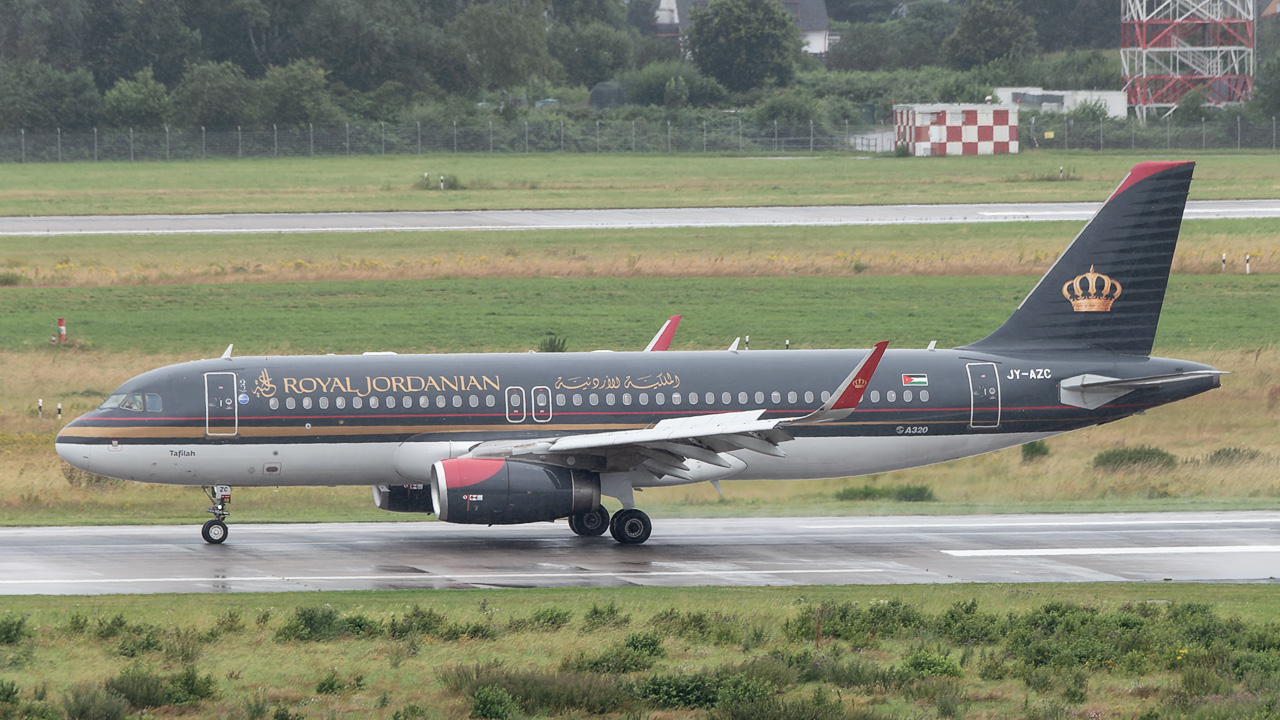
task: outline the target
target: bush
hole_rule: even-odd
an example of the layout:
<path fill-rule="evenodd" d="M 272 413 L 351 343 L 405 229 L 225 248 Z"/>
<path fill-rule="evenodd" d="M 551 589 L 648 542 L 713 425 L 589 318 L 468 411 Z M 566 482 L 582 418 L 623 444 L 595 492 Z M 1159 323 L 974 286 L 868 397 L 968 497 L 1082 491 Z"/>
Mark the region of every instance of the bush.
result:
<path fill-rule="evenodd" d="M 107 680 L 104 684 L 105 689 L 125 699 L 132 708 L 139 709 L 155 708 L 168 703 L 167 684 L 164 678 L 145 665 L 134 663 L 118 676 Z"/>
<path fill-rule="evenodd" d="M 656 675 L 641 682 L 636 689 L 637 695 L 661 708 L 710 708 L 716 705 L 720 684 L 713 675 L 699 673 L 693 674 Z"/>
<path fill-rule="evenodd" d="M 61 701 L 68 720 L 123 720 L 128 709 L 128 702 L 119 695 L 93 683 L 80 683 L 71 687 Z"/>
<path fill-rule="evenodd" d="M 579 710 L 592 714 L 602 714 L 615 712 L 633 699 L 631 691 L 613 679 L 591 674 L 534 672 L 511 670 L 496 664 L 476 664 L 446 668 L 441 674 L 441 681 L 451 690 L 474 696 L 478 688 L 488 685 L 500 687 L 516 700 L 523 712 L 533 715 L 557 715 Z"/>
<path fill-rule="evenodd" d="M 963 676 L 963 671 L 958 662 L 947 655 L 923 648 L 917 648 L 905 657 L 901 669 L 912 678 L 949 677 L 958 678 Z"/>
<path fill-rule="evenodd" d="M 1046 457 L 1050 454 L 1048 444 L 1043 440 L 1037 440 L 1021 445 L 1022 462 L 1029 463 Z"/>
<path fill-rule="evenodd" d="M 30 278 L 19 272 L 8 271 L 4 272 L 0 272 L 0 286 L 8 287 L 26 284 L 30 282 Z"/>
<path fill-rule="evenodd" d="M 835 494 L 835 499 L 845 501 L 891 500 L 899 502 L 931 502 L 936 500 L 931 488 L 917 485 L 895 486 L 888 486 L 880 487 L 867 484 L 860 488 L 856 487 L 843 488 Z"/>
<path fill-rule="evenodd" d="M 1255 449 L 1243 447 L 1224 447 L 1213 451 L 1205 457 L 1205 462 L 1210 465 L 1227 466 L 1253 461 L 1262 457 L 1262 453 Z"/>
<path fill-rule="evenodd" d="M 938 633 L 957 644 L 971 644 L 995 642 L 1001 635 L 1000 619 L 994 614 L 978 612 L 978 604 L 976 598 L 966 602 L 958 601 L 942 615 L 938 617 L 935 626 Z"/>
<path fill-rule="evenodd" d="M 500 687 L 489 685 L 478 687 L 473 697 L 470 717 L 494 720 L 506 720 L 518 712 L 519 708 L 516 702 L 509 693 Z"/>
<path fill-rule="evenodd" d="M 12 704 L 16 702 L 20 693 L 20 688 L 16 682 L 7 680 L 0 680 L 0 704 Z"/>
<path fill-rule="evenodd" d="M 1095 469 L 1109 471 L 1142 470 L 1160 470 L 1171 469 L 1176 466 L 1177 460 L 1175 456 L 1159 448 L 1145 446 L 1114 448 L 1099 453 L 1094 457 L 1092 465 Z"/>
<path fill-rule="evenodd" d="M 434 610 L 429 609 L 424 611 L 417 604 L 399 620 L 393 618 L 388 622 L 386 630 L 388 635 L 393 638 L 402 638 L 412 635 L 422 635 L 431 636 L 439 634 L 448 624 L 446 616 Z"/>
<path fill-rule="evenodd" d="M 326 605 L 319 607 L 298 607 L 290 620 L 276 632 L 275 639 L 279 641 L 297 640 L 302 641 L 322 641 L 345 635 L 364 637 L 374 637 L 383 634 L 382 624 L 363 615 L 341 616 L 336 609 Z"/>
<path fill-rule="evenodd" d="M 0 617 L 0 645 L 13 645 L 26 638 L 29 632 L 26 623 L 26 617 L 17 615 L 9 611 L 5 611 Z"/>
<path fill-rule="evenodd" d="M 743 624 L 738 617 L 719 613 L 709 613 L 692 611 L 684 612 L 672 608 L 655 615 L 649 623 L 658 631 L 692 640 L 708 641 L 717 644 L 733 644 L 742 642 L 742 630 Z"/>
<path fill-rule="evenodd" d="M 608 627 L 623 627 L 629 624 L 631 619 L 630 614 L 623 615 L 613 600 L 605 607 L 594 604 L 584 617 L 583 629 L 588 631 Z"/>

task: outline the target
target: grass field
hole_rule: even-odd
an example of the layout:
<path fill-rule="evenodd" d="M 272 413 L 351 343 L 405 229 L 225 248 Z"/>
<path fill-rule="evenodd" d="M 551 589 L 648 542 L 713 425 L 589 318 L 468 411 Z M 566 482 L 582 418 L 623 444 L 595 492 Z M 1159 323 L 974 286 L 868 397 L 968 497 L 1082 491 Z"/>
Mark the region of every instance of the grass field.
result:
<path fill-rule="evenodd" d="M 1280 198 L 1280 166 L 1274 155 L 1229 155 L 1180 153 L 1176 156 L 1031 152 L 1007 156 L 913 159 L 819 155 L 779 159 L 712 155 L 486 155 L 482 154 L 144 163 L 9 164 L 0 176 L 0 215 L 265 212 L 631 207 L 666 207 L 1100 200 L 1108 196 L 1135 161 L 1149 159 L 1198 159 L 1192 199 Z M 441 192 L 416 188 L 424 172 L 456 176 L 466 189 Z M 1071 180 L 1057 182 L 1060 166 Z"/>
<path fill-rule="evenodd" d="M 6 598 L 0 617 L 0 713 L 7 717 L 61 717 L 61 709 L 107 708 L 104 685 L 133 700 L 132 711 L 149 717 L 434 718 L 542 716 L 654 718 L 805 718 L 877 720 L 886 717 L 1045 718 L 1264 718 L 1277 701 L 1280 598 L 1266 586 L 1033 584 L 956 586 L 398 591 L 275 594 L 114 596 L 97 598 Z M 475 714 L 479 699 L 504 696 L 478 689 L 486 684 L 502 688 L 518 705 L 517 713 Z"/>
<path fill-rule="evenodd" d="M 830 227 L 673 228 L 646 230 L 506 231 L 170 236 L 79 236 L 6 238 L 0 251 L 0 285 L 31 287 L 74 287 L 226 283 L 473 278 L 815 277 L 1040 275 L 1084 225 L 1079 222 Z M 1221 274 L 1220 256 L 1227 252 L 1230 273 L 1243 273 L 1245 254 L 1250 255 L 1252 273 L 1280 273 L 1280 219 L 1256 220 L 1195 220 L 1185 221 L 1173 270 L 1181 274 Z"/>

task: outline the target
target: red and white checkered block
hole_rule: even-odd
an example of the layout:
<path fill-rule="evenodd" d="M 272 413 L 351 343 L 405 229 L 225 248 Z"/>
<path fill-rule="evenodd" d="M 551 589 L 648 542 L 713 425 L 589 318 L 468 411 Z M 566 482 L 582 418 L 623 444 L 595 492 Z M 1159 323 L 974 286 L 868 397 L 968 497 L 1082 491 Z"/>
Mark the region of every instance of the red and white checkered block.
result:
<path fill-rule="evenodd" d="M 1018 121 L 1017 108 L 1001 108 L 984 105 L 971 106 L 957 105 L 899 105 L 894 107 L 896 143 L 907 145 L 912 156 L 982 155 L 1018 153 Z"/>

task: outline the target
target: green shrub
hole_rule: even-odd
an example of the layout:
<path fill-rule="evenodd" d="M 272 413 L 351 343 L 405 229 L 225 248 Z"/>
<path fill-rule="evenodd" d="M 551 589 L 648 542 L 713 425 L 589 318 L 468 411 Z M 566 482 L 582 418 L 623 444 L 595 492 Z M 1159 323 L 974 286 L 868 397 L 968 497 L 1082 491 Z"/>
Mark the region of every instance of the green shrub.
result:
<path fill-rule="evenodd" d="M 513 670 L 494 663 L 478 663 L 473 665 L 448 667 L 440 673 L 440 679 L 450 690 L 473 696 L 479 687 L 490 685 L 500 687 L 518 702 L 522 711 L 532 715 L 557 715 L 579 710 L 592 714 L 614 713 L 633 699 L 631 690 L 614 679 L 598 675 L 566 672 L 557 673 Z"/>
<path fill-rule="evenodd" d="M 567 339 L 552 334 L 541 338 L 538 342 L 537 351 L 541 353 L 562 353 L 567 351 Z"/>
<path fill-rule="evenodd" d="M 392 618 L 387 624 L 386 633 L 393 638 L 402 638 L 412 635 L 422 635 L 431 636 L 438 635 L 448 624 L 446 616 L 432 609 L 424 610 L 419 605 L 414 605 L 408 613 L 401 619 Z"/>
<path fill-rule="evenodd" d="M 1100 452 L 1094 457 L 1092 465 L 1095 469 L 1110 471 L 1139 470 L 1154 470 L 1171 469 L 1176 466 L 1177 460 L 1175 456 L 1159 448 L 1143 446 L 1114 448 Z"/>
<path fill-rule="evenodd" d="M 7 680 L 0 680 L 0 704 L 12 704 L 16 702 L 20 694 L 20 688 L 16 682 Z"/>
<path fill-rule="evenodd" d="M 0 286 L 7 287 L 22 285 L 30 282 L 30 278 L 19 272 L 8 271 L 6 272 L 0 272 Z"/>
<path fill-rule="evenodd" d="M 0 617 L 0 645 L 13 645 L 26 638 L 29 632 L 26 617 L 17 615 L 9 611 L 5 611 Z"/>
<path fill-rule="evenodd" d="M 316 692 L 319 694 L 340 694 L 345 691 L 346 685 L 338 676 L 336 670 L 331 670 L 316 684 Z"/>
<path fill-rule="evenodd" d="M 735 644 L 743 641 L 743 624 L 737 616 L 723 614 L 718 612 L 710 613 L 695 611 L 682 612 L 672 608 L 655 615 L 650 622 L 650 626 L 661 632 L 685 638 L 689 640 L 710 642 L 716 644 Z"/>
<path fill-rule="evenodd" d="M 549 632 L 559 630 L 568 625 L 572 619 L 572 613 L 566 609 L 554 608 L 540 608 L 534 611 L 530 617 L 514 619 L 508 623 L 508 630 L 515 632 L 528 631 Z"/>
<path fill-rule="evenodd" d="M 935 502 L 936 498 L 932 490 L 927 486 L 913 485 L 906 485 L 894 489 L 893 496 L 894 500 L 900 502 Z"/>
<path fill-rule="evenodd" d="M 139 709 L 153 708 L 168 704 L 168 684 L 163 677 L 150 668 L 142 664 L 134 663 L 118 676 L 108 679 L 104 684 L 105 689 L 125 699 L 132 708 Z"/>
<path fill-rule="evenodd" d="M 651 631 L 642 633 L 633 633 L 624 640 L 623 647 L 641 654 L 657 658 L 665 657 L 666 653 L 662 645 L 662 637 L 659 633 Z"/>
<path fill-rule="evenodd" d="M 1075 704 L 1083 703 L 1087 700 L 1089 675 L 1083 668 L 1077 668 L 1066 673 L 1063 679 L 1063 697 L 1067 702 Z"/>
<path fill-rule="evenodd" d="M 128 702 L 119 695 L 93 683 L 79 683 L 68 689 L 67 693 L 62 699 L 62 706 L 68 720 L 123 720 L 128 709 Z"/>
<path fill-rule="evenodd" d="M 657 662 L 653 655 L 620 645 L 594 656 L 582 654 L 567 658 L 562 662 L 562 668 L 569 671 L 609 674 L 622 674 L 641 671 L 649 669 Z"/>
<path fill-rule="evenodd" d="M 470 717 L 492 720 L 507 720 L 520 710 L 514 698 L 505 690 L 497 686 L 487 685 L 477 688 L 473 697 Z"/>
<path fill-rule="evenodd" d="M 637 695 L 661 708 L 710 708 L 716 705 L 719 691 L 719 681 L 712 675 L 701 673 L 688 673 L 688 674 L 654 675 L 641 682 L 636 689 Z"/>
<path fill-rule="evenodd" d="M 476 622 L 470 623 L 454 623 L 441 631 L 439 637 L 444 640 L 453 641 L 464 637 L 479 640 L 495 640 L 499 635 L 495 628 L 487 624 Z"/>
<path fill-rule="evenodd" d="M 990 681 L 996 681 L 1001 680 L 1008 676 L 1010 669 L 1002 651 L 993 651 L 983 650 L 978 660 L 978 674 L 980 678 Z"/>
<path fill-rule="evenodd" d="M 629 624 L 631 619 L 630 614 L 624 615 L 613 600 L 606 606 L 602 607 L 594 603 L 592 607 L 584 616 L 583 629 L 588 631 L 608 627 L 623 627 Z"/>
<path fill-rule="evenodd" d="M 222 634 L 232 634 L 240 632 L 244 629 L 244 625 L 240 610 L 235 608 L 229 608 L 216 618 L 214 628 L 217 633 Z"/>
<path fill-rule="evenodd" d="M 1262 457 L 1262 453 L 1255 449 L 1243 447 L 1224 447 L 1209 453 L 1205 458 L 1205 463 L 1210 465 L 1227 466 L 1239 464 L 1256 460 Z"/>
<path fill-rule="evenodd" d="M 936 620 L 934 627 L 939 634 L 957 644 L 974 644 L 995 642 L 1001 635 L 1001 625 L 1000 618 L 994 614 L 978 612 L 978 603 L 975 598 L 968 601 L 958 601 Z"/>
<path fill-rule="evenodd" d="M 916 648 L 903 659 L 902 670 L 911 677 L 916 678 L 943 677 L 951 677 L 958 678 L 963 676 L 963 670 L 955 660 L 943 653 L 923 648 Z"/>
<path fill-rule="evenodd" d="M 1043 440 L 1035 440 L 1021 446 L 1021 454 L 1023 463 L 1029 463 L 1049 456 L 1050 452 L 1047 442 Z"/>
<path fill-rule="evenodd" d="M 932 502 L 937 500 L 930 487 L 917 485 L 895 486 L 886 486 L 880 487 L 867 484 L 861 487 L 851 487 L 843 488 L 835 494 L 835 499 L 845 501 L 891 500 L 899 502 Z"/>
<path fill-rule="evenodd" d="M 381 635 L 383 631 L 381 624 L 363 615 L 341 616 L 336 609 L 328 605 L 317 607 L 298 607 L 290 620 L 276 632 L 276 641 L 319 641 L 331 639 L 343 635 L 362 637 L 373 637 Z"/>
<path fill-rule="evenodd" d="M 718 680 L 718 688 L 715 702 L 717 706 L 753 703 L 773 695 L 776 689 L 773 685 L 761 679 L 738 673 L 721 675 Z"/>
<path fill-rule="evenodd" d="M 818 635 L 819 622 L 822 637 L 834 637 L 853 643 L 858 647 L 864 647 L 877 636 L 897 637 L 905 631 L 924 627 L 928 621 L 918 610 L 899 599 L 870 603 L 863 609 L 855 603 L 825 604 L 818 606 L 806 606 L 783 625 L 788 637 L 794 640 L 814 640 Z"/>

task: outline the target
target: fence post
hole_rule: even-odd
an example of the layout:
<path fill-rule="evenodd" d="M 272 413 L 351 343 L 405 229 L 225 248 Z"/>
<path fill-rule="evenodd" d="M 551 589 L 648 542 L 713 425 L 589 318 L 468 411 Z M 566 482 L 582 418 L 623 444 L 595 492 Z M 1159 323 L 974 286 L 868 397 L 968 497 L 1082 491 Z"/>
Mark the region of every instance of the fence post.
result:
<path fill-rule="evenodd" d="M 381 136 L 381 154 L 385 154 L 385 122 L 380 120 Z"/>
<path fill-rule="evenodd" d="M 237 158 L 242 158 L 242 130 L 241 126 L 237 125 L 237 139 L 238 143 L 237 154 Z"/>
<path fill-rule="evenodd" d="M 278 157 L 278 130 L 277 125 L 273 122 L 273 157 Z"/>
<path fill-rule="evenodd" d="M 489 152 L 493 154 L 493 121 L 489 119 Z"/>
<path fill-rule="evenodd" d="M 670 153 L 672 148 L 671 133 L 671 122 L 669 119 L 667 122 L 667 152 Z"/>
<path fill-rule="evenodd" d="M 1237 149 L 1240 149 L 1242 144 L 1242 128 L 1241 117 L 1237 115 Z"/>
<path fill-rule="evenodd" d="M 1202 150 L 1207 148 L 1207 140 L 1206 119 L 1202 117 Z"/>
<path fill-rule="evenodd" d="M 61 163 L 62 161 L 61 136 L 60 126 L 57 130 L 57 142 L 58 162 Z"/>
<path fill-rule="evenodd" d="M 636 127 L 634 119 L 631 123 L 631 149 L 633 153 L 636 151 Z"/>
<path fill-rule="evenodd" d="M 135 159 L 134 154 L 134 134 L 133 129 L 131 126 L 129 129 L 130 159 L 132 163 Z"/>
<path fill-rule="evenodd" d="M 525 151 L 527 155 L 529 152 L 529 125 L 527 119 L 524 122 L 524 129 Z"/>
<path fill-rule="evenodd" d="M 453 152 L 457 153 L 458 149 L 457 136 L 457 123 L 456 118 L 453 122 Z"/>
<path fill-rule="evenodd" d="M 165 127 L 166 143 L 166 161 L 171 160 L 170 149 L 170 128 L 166 123 Z"/>
<path fill-rule="evenodd" d="M 1171 120 L 1169 116 L 1166 116 L 1166 149 L 1171 149 Z"/>
<path fill-rule="evenodd" d="M 417 126 L 417 152 L 420 156 L 422 152 L 421 145 L 421 122 L 417 120 L 416 128 Z"/>
<path fill-rule="evenodd" d="M 1064 150 L 1069 150 L 1069 137 L 1070 130 L 1073 124 L 1073 119 L 1068 118 L 1064 128 Z"/>
<path fill-rule="evenodd" d="M 1104 121 L 1099 119 L 1099 151 L 1103 151 L 1104 137 Z"/>
<path fill-rule="evenodd" d="M 600 122 L 598 119 L 596 122 L 596 138 L 597 154 L 601 153 L 600 152 Z"/>
<path fill-rule="evenodd" d="M 1272 121 L 1273 119 L 1273 151 L 1276 150 L 1276 116 L 1273 116 Z"/>
<path fill-rule="evenodd" d="M 94 161 L 97 162 L 98 160 L 98 131 L 95 126 L 93 129 L 94 153 Z"/>
<path fill-rule="evenodd" d="M 774 127 L 773 150 L 776 152 L 778 148 L 778 125 L 777 120 L 774 120 Z"/>
<path fill-rule="evenodd" d="M 309 130 L 309 155 L 314 157 L 314 128 L 313 123 L 309 122 L 308 124 Z"/>
<path fill-rule="evenodd" d="M 350 140 L 350 126 L 349 122 L 345 124 L 345 131 L 346 137 L 345 141 L 346 147 L 346 153 L 349 157 L 351 153 Z"/>
<path fill-rule="evenodd" d="M 560 121 L 560 151 L 564 153 L 564 122 L 563 117 Z"/>
<path fill-rule="evenodd" d="M 21 128 L 20 131 L 21 157 L 21 164 L 25 164 L 25 128 Z"/>
<path fill-rule="evenodd" d="M 739 135 L 739 151 L 742 151 L 744 146 L 743 143 L 743 136 L 742 123 L 740 118 L 737 118 L 738 127 Z"/>
<path fill-rule="evenodd" d="M 809 149 L 811 153 L 814 149 L 814 127 L 812 119 L 809 122 L 810 135 L 809 142 Z"/>
<path fill-rule="evenodd" d="M 1136 121 L 1131 120 L 1131 150 L 1136 149 Z"/>
<path fill-rule="evenodd" d="M 206 158 L 206 130 L 205 126 L 201 126 L 202 150 L 202 155 L 201 153 L 202 160 Z M 95 130 L 95 144 L 96 142 L 96 128 Z"/>

